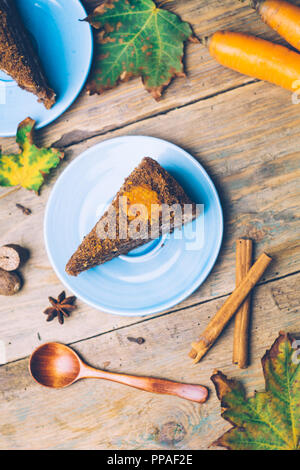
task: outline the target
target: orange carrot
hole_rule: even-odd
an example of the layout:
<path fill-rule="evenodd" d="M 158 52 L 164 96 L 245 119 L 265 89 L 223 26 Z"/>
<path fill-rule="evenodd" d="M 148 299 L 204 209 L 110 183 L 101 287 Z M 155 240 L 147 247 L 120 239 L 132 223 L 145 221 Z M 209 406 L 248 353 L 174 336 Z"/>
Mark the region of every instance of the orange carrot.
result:
<path fill-rule="evenodd" d="M 270 26 L 273 29 L 289 43 L 297 49 L 300 50 L 300 7 L 283 0 L 250 0 L 251 6 L 257 10 L 264 22 Z"/>
<path fill-rule="evenodd" d="M 283 46 L 275 44 L 265 40 L 241 33 L 225 31 L 218 31 L 210 38 L 205 40 L 211 54 L 217 61 L 223 65 L 246 75 L 273 83 L 291 91 L 299 90 L 300 80 L 300 54 L 297 53 Z"/>

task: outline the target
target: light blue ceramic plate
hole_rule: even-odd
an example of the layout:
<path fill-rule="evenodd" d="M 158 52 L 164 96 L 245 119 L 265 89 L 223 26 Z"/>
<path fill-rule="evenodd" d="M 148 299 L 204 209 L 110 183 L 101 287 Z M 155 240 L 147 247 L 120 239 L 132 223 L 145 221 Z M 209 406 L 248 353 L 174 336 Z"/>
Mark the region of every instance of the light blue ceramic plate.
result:
<path fill-rule="evenodd" d="M 32 94 L 21 89 L 17 85 L 12 79 L 0 71 L 0 137 L 15 136 L 18 124 L 28 116 L 37 121 L 37 128 L 43 127 L 58 118 L 73 102 L 81 90 L 89 73 L 92 57 L 92 32 L 88 23 L 78 21 L 86 18 L 86 13 L 79 0 L 15 0 L 25 25 L 30 34 L 37 49 L 47 77 L 50 84 L 57 94 L 57 103 L 48 111 L 43 104 L 37 102 L 37 98 Z"/>
<path fill-rule="evenodd" d="M 128 136 L 105 141 L 89 149 L 71 163 L 57 180 L 50 197 L 45 216 L 45 241 L 49 259 L 59 278 L 74 294 L 93 307 L 111 313 L 130 316 L 154 314 L 173 307 L 192 293 L 205 279 L 214 265 L 220 249 L 223 231 L 222 211 L 217 192 L 211 180 L 203 168 L 190 154 L 173 144 L 156 138 L 140 136 Z M 204 209 L 198 219 L 185 226 L 185 231 L 176 230 L 173 234 L 159 240 L 155 240 L 125 256 L 120 257 L 83 273 L 76 277 L 68 276 L 65 271 L 65 265 L 85 235 L 90 231 L 120 188 L 124 180 L 140 162 L 144 156 L 150 156 L 155 159 L 178 180 L 194 201 L 204 205 Z"/>

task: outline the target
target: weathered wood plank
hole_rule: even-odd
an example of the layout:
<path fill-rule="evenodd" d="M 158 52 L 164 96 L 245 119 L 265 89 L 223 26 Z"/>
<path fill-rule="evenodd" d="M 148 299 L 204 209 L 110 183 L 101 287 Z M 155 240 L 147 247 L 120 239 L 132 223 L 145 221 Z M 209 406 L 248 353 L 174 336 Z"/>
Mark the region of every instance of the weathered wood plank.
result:
<path fill-rule="evenodd" d="M 8 361 L 24 357 L 39 343 L 38 332 L 43 341 L 55 339 L 67 343 L 98 334 L 140 320 L 103 314 L 79 303 L 80 308 L 63 328 L 54 322 L 48 325 L 42 312 L 47 305 L 47 295 L 57 295 L 62 288 L 51 268 L 45 252 L 43 238 L 43 221 L 45 205 L 56 177 L 72 159 L 88 147 L 106 138 L 128 134 L 151 135 L 172 140 L 192 153 L 206 168 L 212 176 L 219 190 L 225 213 L 225 235 L 220 257 L 209 279 L 190 297 L 174 309 L 180 309 L 229 292 L 235 285 L 235 263 L 234 242 L 237 237 L 248 235 L 256 241 L 256 255 L 263 250 L 271 252 L 276 259 L 266 274 L 266 279 L 272 279 L 300 270 L 299 227 L 299 154 L 295 149 L 300 146 L 299 106 L 291 104 L 289 93 L 263 83 L 256 83 L 168 113 L 162 116 L 146 120 L 118 131 L 88 141 L 68 149 L 66 160 L 59 170 L 55 171 L 39 197 L 21 190 L 0 201 L 1 243 L 15 242 L 28 247 L 33 255 L 22 271 L 25 281 L 24 289 L 14 297 L 0 299 L 0 338 L 6 342 Z M 27 217 L 14 207 L 17 201 L 33 209 L 33 214 Z"/>
<path fill-rule="evenodd" d="M 85 139 L 126 125 L 154 114 L 159 114 L 173 108 L 178 107 L 249 82 L 253 80 L 223 67 L 218 64 L 210 56 L 205 47 L 195 44 L 188 44 L 187 48 L 186 61 L 187 78 L 176 79 L 168 89 L 159 104 L 146 92 L 140 80 L 135 79 L 99 96 L 87 96 L 85 90 L 70 109 L 54 123 L 47 127 L 43 135 L 47 137 L 47 142 L 57 143 L 61 146 L 74 144 Z M 199 37 L 211 34 L 219 29 L 234 29 L 238 31 L 245 31 L 278 41 L 278 36 L 260 21 L 255 13 L 248 7 L 237 0 L 212 0 L 208 2 L 204 0 L 190 0 L 188 1 L 177 1 L 170 7 L 185 20 L 192 24 L 195 32 Z M 0 146 L 5 142 L 0 138 Z"/>
<path fill-rule="evenodd" d="M 250 394 L 255 390 L 264 390 L 264 385 L 260 360 L 266 349 L 270 347 L 281 329 L 293 333 L 300 331 L 299 304 L 300 273 L 259 287 L 255 290 L 251 342 L 251 367 L 241 371 L 231 364 L 232 357 L 233 323 L 229 326 L 201 363 L 195 366 L 188 356 L 190 344 L 202 330 L 224 300 L 214 300 L 199 307 L 194 307 L 140 324 L 75 344 L 74 348 L 94 366 L 125 373 L 163 377 L 175 380 L 207 385 L 210 389 L 210 398 L 206 404 L 198 405 L 178 398 L 155 395 L 131 389 L 121 385 L 93 380 L 82 381 L 64 390 L 51 390 L 40 387 L 29 376 L 27 359 L 0 368 L 0 449 L 201 449 L 205 449 L 230 426 L 220 418 L 220 406 L 209 378 L 216 367 L 228 375 L 242 380 Z M 127 336 L 142 337 L 146 340 L 142 346 L 128 341 Z"/>
<path fill-rule="evenodd" d="M 281 329 L 299 332 L 298 300 L 299 296 L 299 275 L 291 275 L 282 280 L 268 283 L 258 289 L 255 298 L 252 345 L 252 367 L 244 372 L 231 367 L 232 325 L 199 367 L 191 367 L 187 354 L 196 331 L 200 333 L 223 300 L 214 300 L 196 307 L 197 303 L 227 294 L 234 286 L 234 240 L 243 234 L 256 239 L 256 251 L 268 250 L 277 258 L 265 276 L 267 281 L 299 271 L 300 257 L 298 234 L 299 230 L 299 107 L 291 104 L 290 94 L 263 83 L 249 84 L 252 80 L 225 69 L 214 62 L 203 47 L 190 44 L 188 48 L 187 63 L 188 79 L 175 80 L 160 103 L 154 102 L 137 79 L 99 97 L 88 97 L 83 93 L 70 110 L 55 123 L 39 133 L 39 138 L 45 143 L 58 142 L 64 146 L 90 139 L 68 149 L 66 159 L 61 168 L 53 173 L 39 198 L 22 190 L 0 201 L 0 244 L 14 241 L 31 249 L 31 259 L 22 270 L 25 282 L 23 290 L 13 298 L 0 297 L 0 340 L 5 342 L 8 362 L 24 357 L 42 342 L 56 340 L 68 343 L 81 340 L 75 347 L 93 365 L 119 371 L 168 377 L 172 379 L 210 384 L 209 377 L 215 367 L 242 378 L 251 390 L 263 387 L 259 359 Z M 64 327 L 46 323 L 41 311 L 46 307 L 48 295 L 57 295 L 62 289 L 47 260 L 43 242 L 43 219 L 46 202 L 56 177 L 72 159 L 88 147 L 102 140 L 127 133 L 151 135 L 173 140 L 188 150 L 203 163 L 213 177 L 220 192 L 225 212 L 225 238 L 220 258 L 208 281 L 192 296 L 174 309 L 174 313 L 140 323 L 143 319 L 111 316 L 87 307 L 79 302 L 79 308 Z M 109 383 L 82 382 L 64 391 L 48 391 L 40 388 L 32 382 L 27 373 L 27 359 L 0 368 L 1 419 L 0 428 L 0 448 L 152 448 L 205 448 L 228 426 L 219 418 L 219 405 L 213 393 L 208 403 L 202 407 L 174 398 L 154 396 Z M 232 0 L 216 1 L 178 0 L 173 8 L 183 19 L 191 22 L 197 35 L 207 35 L 219 28 L 246 31 L 279 41 L 278 37 L 264 25 L 248 7 Z M 33 214 L 27 217 L 15 208 L 16 201 L 32 208 Z M 127 342 L 127 336 L 143 336 L 147 342 L 141 346 Z M 0 139 L 0 145 L 7 149 L 14 148 L 13 139 Z M 91 138 L 116 128 L 120 130 Z"/>

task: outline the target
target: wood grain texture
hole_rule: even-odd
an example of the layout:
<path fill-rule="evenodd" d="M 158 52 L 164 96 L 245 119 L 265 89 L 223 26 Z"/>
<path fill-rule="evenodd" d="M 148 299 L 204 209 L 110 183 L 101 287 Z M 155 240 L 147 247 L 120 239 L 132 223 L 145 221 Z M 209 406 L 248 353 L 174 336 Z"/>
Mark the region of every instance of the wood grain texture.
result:
<path fill-rule="evenodd" d="M 226 294 L 235 288 L 235 240 L 243 235 L 255 239 L 256 253 L 265 251 L 275 258 L 265 278 L 272 279 L 300 270 L 299 223 L 299 154 L 295 149 L 300 145 L 299 106 L 291 104 L 289 93 L 263 83 L 256 83 L 237 89 L 171 112 L 162 116 L 149 119 L 69 148 L 64 162 L 58 170 L 54 171 L 39 197 L 23 190 L 12 194 L 0 202 L 1 237 L 0 244 L 15 243 L 22 245 L 31 251 L 31 257 L 22 270 L 25 282 L 23 290 L 12 298 L 1 298 L 0 313 L 2 320 L 0 324 L 0 338 L 6 342 L 8 361 L 24 357 L 43 341 L 59 341 L 67 343 L 98 334 L 142 320 L 103 314 L 78 302 L 79 309 L 63 327 L 53 322 L 47 325 L 42 311 L 46 308 L 48 295 L 57 296 L 63 287 L 57 279 L 46 256 L 43 239 L 43 221 L 45 206 L 53 183 L 69 162 L 87 148 L 104 139 L 120 135 L 131 134 L 150 135 L 172 140 L 192 153 L 204 166 L 213 178 L 220 193 L 225 215 L 225 235 L 220 257 L 207 282 L 190 297 L 173 309 L 176 310 Z M 32 209 L 32 215 L 27 216 L 14 207 L 17 201 Z"/>
<path fill-rule="evenodd" d="M 249 394 L 264 388 L 260 359 L 276 338 L 279 330 L 300 332 L 300 321 L 298 309 L 286 307 L 286 303 L 293 304 L 299 299 L 300 274 L 259 287 L 255 290 L 251 342 L 251 367 L 240 372 L 231 363 L 233 327 L 233 321 L 201 363 L 193 366 L 187 356 L 187 350 L 197 331 L 201 330 L 218 309 L 223 300 L 214 300 L 199 307 L 194 307 L 160 318 L 155 318 L 140 324 L 75 344 L 74 349 L 93 366 L 115 371 L 160 377 L 194 383 L 202 383 L 210 388 L 210 397 L 207 403 L 200 405 L 177 398 L 153 395 L 120 385 L 92 379 L 79 382 L 64 390 L 51 390 L 40 387 L 29 376 L 27 359 L 0 368 L 0 449 L 13 449 L 205 449 L 230 426 L 220 418 L 220 404 L 216 397 L 210 377 L 216 366 L 229 376 L 239 378 L 245 385 Z M 146 342 L 141 345 L 127 341 L 128 336 L 142 336 Z"/>
<path fill-rule="evenodd" d="M 0 297 L 0 347 L 4 343 L 7 362 L 16 362 L 0 367 L 0 448 L 117 449 L 145 448 L 156 449 L 175 448 L 206 449 L 228 426 L 220 417 L 219 406 L 208 377 L 216 367 L 232 376 L 241 377 L 251 391 L 263 387 L 260 358 L 274 340 L 279 330 L 300 332 L 299 315 L 300 244 L 299 239 L 299 164 L 300 130 L 299 105 L 292 104 L 290 93 L 265 83 L 257 82 L 222 67 L 209 57 L 207 50 L 200 45 L 188 44 L 186 65 L 188 79 L 176 79 L 168 89 L 161 102 L 156 103 L 143 88 L 139 80 L 133 80 L 100 96 L 89 97 L 83 92 L 77 101 L 59 120 L 37 133 L 37 140 L 46 145 L 54 143 L 66 148 L 66 157 L 62 165 L 49 176 L 40 197 L 21 189 L 1 199 L 8 189 L 0 188 L 0 244 L 16 243 L 30 250 L 30 259 L 21 270 L 25 287 L 12 298 Z M 105 314 L 78 302 L 78 308 L 63 327 L 56 322 L 47 323 L 42 312 L 46 307 L 48 295 L 57 296 L 63 288 L 49 264 L 43 243 L 43 221 L 46 203 L 54 183 L 66 166 L 84 150 L 105 139 L 126 134 L 137 135 L 150 135 L 170 140 L 186 149 L 200 161 L 212 177 L 220 194 L 225 216 L 225 230 L 223 246 L 216 265 L 206 282 L 190 297 L 166 314 L 148 318 L 129 318 Z M 131 374 L 150 375 L 211 386 L 212 394 L 207 404 L 200 406 L 172 397 L 160 397 L 103 382 L 80 382 L 65 391 L 47 391 L 32 382 L 27 371 L 27 359 L 23 360 L 36 346 L 47 341 L 57 341 L 70 344 L 76 342 L 75 348 L 93 366 Z M 255 240 L 254 260 L 264 250 L 275 259 L 254 295 L 251 343 L 251 368 L 241 371 L 231 364 L 233 324 L 228 327 L 200 365 L 193 367 L 187 355 L 190 344 L 204 328 L 235 286 L 235 239 L 246 236 Z M 188 0 L 177 0 L 171 8 L 192 24 L 197 35 L 208 35 L 219 29 L 229 29 L 251 33 L 280 42 L 280 38 L 259 20 L 258 16 L 246 5 L 234 0 Z M 4 151 L 16 150 L 14 139 L 0 139 L 0 145 Z M 33 210 L 29 217 L 15 207 L 17 202 Z M 129 342 L 126 337 L 140 337 L 147 339 L 143 345 Z M 90 5 L 98 2 L 87 0 Z"/>
<path fill-rule="evenodd" d="M 121 84 L 118 88 L 108 91 L 101 95 L 88 96 L 85 89 L 70 109 L 42 132 L 47 143 L 55 143 L 62 147 L 74 144 L 96 135 L 103 134 L 113 129 L 122 127 L 155 114 L 160 114 L 180 106 L 184 106 L 193 102 L 253 81 L 252 79 L 225 68 L 220 65 L 211 57 L 205 47 L 201 45 L 188 43 L 186 50 L 185 62 L 187 77 L 174 80 L 158 104 L 144 88 L 140 79 L 134 79 L 127 83 Z M 238 0 L 212 0 L 208 2 L 201 0 L 178 0 L 169 6 L 165 6 L 180 15 L 183 20 L 190 22 L 196 35 L 200 37 L 209 35 L 219 29 L 228 29 L 256 34 L 265 38 L 282 42 L 278 35 L 265 25 L 261 21 L 253 10 Z M 95 5 L 100 2 L 86 1 L 85 4 Z"/>

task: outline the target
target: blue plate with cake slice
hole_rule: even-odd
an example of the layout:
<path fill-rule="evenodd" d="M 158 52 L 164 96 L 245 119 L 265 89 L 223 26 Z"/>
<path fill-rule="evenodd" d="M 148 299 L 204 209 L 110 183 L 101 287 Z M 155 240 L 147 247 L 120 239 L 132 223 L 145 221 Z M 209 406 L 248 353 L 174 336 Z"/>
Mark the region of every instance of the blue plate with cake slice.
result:
<path fill-rule="evenodd" d="M 125 136 L 104 141 L 87 150 L 68 165 L 55 184 L 47 205 L 44 228 L 46 249 L 51 263 L 60 280 L 77 296 L 89 305 L 106 312 L 127 316 L 150 315 L 172 308 L 193 293 L 204 281 L 214 265 L 220 249 L 223 231 L 222 211 L 216 188 L 201 164 L 187 152 L 174 144 L 157 138 L 142 136 Z M 144 233 L 141 229 L 153 208 L 161 208 L 163 203 L 171 205 L 171 220 L 176 230 L 155 234 L 150 240 L 148 235 L 141 241 L 134 239 L 136 228 L 139 236 Z M 128 225 L 123 237 L 116 238 L 114 227 L 114 207 L 118 215 L 117 220 L 125 220 L 120 217 L 122 206 L 134 211 L 128 215 Z M 194 215 L 193 210 L 183 225 L 184 219 L 176 218 L 176 206 L 176 202 L 180 208 L 189 206 L 198 208 Z M 119 205 L 121 197 L 125 198 L 126 206 Z M 130 230 L 132 240 L 126 239 Z M 141 226 L 135 225 L 137 220 L 141 222 Z"/>
<path fill-rule="evenodd" d="M 15 135 L 19 123 L 29 116 L 37 122 L 37 128 L 43 127 L 57 119 L 73 102 L 81 91 L 89 73 L 92 59 L 93 41 L 91 27 L 87 22 L 81 21 L 87 16 L 80 0 L 0 0 L 1 25 L 0 30 L 0 74 L 0 136 L 6 137 Z"/>

